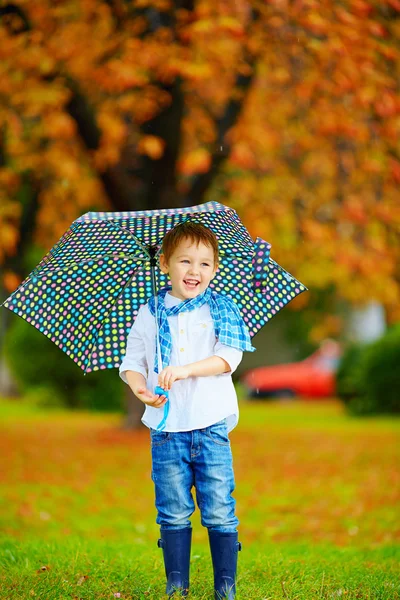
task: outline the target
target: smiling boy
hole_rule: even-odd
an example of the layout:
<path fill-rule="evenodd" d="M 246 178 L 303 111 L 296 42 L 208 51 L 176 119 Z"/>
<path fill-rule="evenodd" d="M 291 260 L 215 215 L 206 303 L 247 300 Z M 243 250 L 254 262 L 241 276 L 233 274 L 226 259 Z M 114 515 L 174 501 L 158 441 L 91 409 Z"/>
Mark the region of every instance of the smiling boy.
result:
<path fill-rule="evenodd" d="M 120 367 L 120 375 L 146 407 L 142 420 L 150 429 L 152 453 L 152 476 L 155 486 L 157 522 L 160 526 L 159 546 L 163 548 L 167 584 L 166 593 L 171 596 L 179 588 L 185 596 L 189 587 L 190 552 L 192 532 L 190 518 L 195 509 L 191 491 L 194 486 L 202 523 L 208 530 L 214 573 L 215 598 L 234 598 L 238 550 L 240 545 L 236 528 L 239 522 L 235 514 L 235 499 L 231 496 L 235 486 L 229 433 L 237 424 L 239 415 L 237 399 L 231 375 L 241 361 L 243 350 L 253 351 L 248 331 L 233 300 L 210 290 L 209 285 L 218 270 L 218 242 L 212 231 L 201 224 L 185 222 L 172 229 L 163 240 L 160 269 L 170 277 L 171 287 L 162 289 L 157 296 L 157 314 L 154 297 L 140 309 L 128 337 L 126 355 Z M 159 374 L 156 341 L 156 313 L 161 343 L 162 369 Z M 165 413 L 166 396 L 153 393 L 157 384 L 169 393 L 169 413 Z"/>

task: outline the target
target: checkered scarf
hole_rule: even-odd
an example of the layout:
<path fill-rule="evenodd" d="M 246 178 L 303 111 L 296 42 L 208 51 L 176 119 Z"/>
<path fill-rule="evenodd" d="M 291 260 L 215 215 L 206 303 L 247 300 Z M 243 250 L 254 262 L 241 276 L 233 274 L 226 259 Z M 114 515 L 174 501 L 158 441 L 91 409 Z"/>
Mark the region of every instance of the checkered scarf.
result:
<path fill-rule="evenodd" d="M 252 352 L 256 349 L 252 346 L 248 329 L 235 302 L 229 297 L 213 291 L 208 287 L 205 291 L 194 298 L 185 300 L 178 304 L 169 308 L 165 307 L 165 295 L 172 287 L 167 287 L 160 290 L 158 297 L 158 323 L 161 355 L 163 368 L 169 366 L 172 346 L 172 340 L 167 317 L 198 308 L 208 302 L 214 325 L 216 336 L 222 344 L 244 351 Z M 154 295 L 149 302 L 150 313 L 155 317 L 155 300 Z M 158 373 L 157 343 L 154 370 Z"/>

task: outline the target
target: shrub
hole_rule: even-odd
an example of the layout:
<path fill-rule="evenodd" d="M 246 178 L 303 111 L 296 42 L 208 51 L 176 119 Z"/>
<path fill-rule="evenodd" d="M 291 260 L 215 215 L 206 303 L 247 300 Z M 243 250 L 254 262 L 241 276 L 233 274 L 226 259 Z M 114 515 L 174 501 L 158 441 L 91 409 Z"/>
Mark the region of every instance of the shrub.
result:
<path fill-rule="evenodd" d="M 362 371 L 363 385 L 362 396 L 366 406 L 370 412 L 382 413 L 400 413 L 400 325 L 391 329 L 379 340 L 372 344 L 366 349 L 362 364 Z"/>
<path fill-rule="evenodd" d="M 65 399 L 55 387 L 48 385 L 35 385 L 28 388 L 24 395 L 24 402 L 39 408 L 46 409 L 56 409 L 65 407 Z"/>
<path fill-rule="evenodd" d="M 345 402 L 348 403 L 354 398 L 360 395 L 362 387 L 361 367 L 362 357 L 366 348 L 364 345 L 352 344 L 346 348 L 340 361 L 339 367 L 336 374 L 336 388 L 338 396 Z"/>
<path fill-rule="evenodd" d="M 5 337 L 5 357 L 11 371 L 22 392 L 27 395 L 36 404 L 49 407 L 63 405 L 70 408 L 83 408 L 97 410 L 123 410 L 123 384 L 116 369 L 108 369 L 84 375 L 80 368 L 45 336 L 22 319 L 18 317 L 12 320 Z"/>
<path fill-rule="evenodd" d="M 381 338 L 375 342 L 366 346 L 352 346 L 345 352 L 337 374 L 337 386 L 338 394 L 346 403 L 350 412 L 357 415 L 378 414 L 400 414 L 400 325 L 392 328 Z"/>

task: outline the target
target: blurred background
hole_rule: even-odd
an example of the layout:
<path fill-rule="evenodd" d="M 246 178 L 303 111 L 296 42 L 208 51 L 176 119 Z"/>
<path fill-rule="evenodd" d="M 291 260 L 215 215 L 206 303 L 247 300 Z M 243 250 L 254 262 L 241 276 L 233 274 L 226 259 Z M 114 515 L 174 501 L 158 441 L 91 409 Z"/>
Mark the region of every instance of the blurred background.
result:
<path fill-rule="evenodd" d="M 347 0 L 343 2 L 227 0 L 223 1 L 111 0 L 18 2 L 1 2 L 0 219 L 1 302 L 7 298 L 80 214 L 93 210 L 119 211 L 188 206 L 212 200 L 234 207 L 254 238 L 258 235 L 272 243 L 272 256 L 309 288 L 254 339 L 259 352 L 244 357 L 236 378 L 251 368 L 304 360 L 327 339 L 339 342 L 335 358 L 327 370 L 336 370 L 339 355 L 345 353 L 346 372 L 340 394 L 349 401 L 366 394 L 370 386 L 364 367 L 359 375 L 360 347 L 379 339 L 400 320 L 400 147 L 400 49 L 400 3 L 396 0 Z M 61 351 L 7 310 L 1 310 L 1 394 L 11 396 L 28 392 L 68 406 L 112 409 L 123 406 L 123 389 L 114 373 L 97 373 L 85 378 Z M 253 390 L 314 393 L 298 383 L 298 375 L 288 372 L 259 374 Z M 383 391 L 393 376 L 392 363 L 399 360 L 399 333 L 393 333 L 394 341 L 382 342 L 375 357 Z M 331 374 L 329 383 L 325 395 L 336 393 Z M 98 394 L 99 387 L 110 385 L 107 393 Z M 280 378 L 295 377 L 289 386 Z M 397 412 L 400 392 L 397 379 Z M 310 380 L 309 371 L 300 377 Z"/>
<path fill-rule="evenodd" d="M 275 598 L 400 598 L 398 559 L 400 488 L 400 269 L 400 0 L 0 0 L 0 304 L 12 293 L 79 216 L 89 211 L 128 211 L 190 206 L 213 200 L 234 208 L 252 235 L 272 243 L 271 257 L 309 288 L 286 307 L 253 339 L 258 352 L 248 353 L 234 375 L 242 417 L 232 436 L 242 551 L 239 570 L 246 599 Z M 27 322 L 3 307 L 0 311 L 0 548 L 4 550 L 0 598 L 79 598 L 83 597 L 159 598 L 164 585 L 161 558 L 158 552 L 148 431 L 140 422 L 142 407 L 112 368 L 84 375 L 68 356 Z M 211 580 L 206 534 L 194 514 L 193 597 L 206 598 Z"/>
<path fill-rule="evenodd" d="M 400 392 L 400 0 L 40 0 L 0 1 L 0 303 L 6 299 L 78 217 L 89 211 L 131 211 L 194 205 L 211 200 L 234 207 L 253 237 L 260 236 L 272 244 L 271 256 L 310 289 L 278 314 L 253 340 L 258 352 L 246 355 L 235 376 L 243 421 L 233 433 L 239 482 L 238 499 L 245 540 L 307 540 L 376 546 L 399 540 L 400 475 L 398 467 Z M 134 524 L 137 539 L 156 536 L 149 469 L 147 430 L 140 428 L 141 407 L 112 368 L 84 376 L 71 359 L 29 324 L 4 308 L 0 310 L 1 361 L 0 382 L 4 421 L 1 440 L 7 461 L 4 482 L 3 530 L 12 537 L 77 534 L 124 537 Z"/>

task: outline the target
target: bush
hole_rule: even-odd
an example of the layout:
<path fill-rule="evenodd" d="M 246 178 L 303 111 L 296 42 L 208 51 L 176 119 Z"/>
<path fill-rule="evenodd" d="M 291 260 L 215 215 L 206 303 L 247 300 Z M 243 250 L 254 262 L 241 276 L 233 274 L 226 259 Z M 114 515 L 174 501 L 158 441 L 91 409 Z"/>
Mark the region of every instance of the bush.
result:
<path fill-rule="evenodd" d="M 70 408 L 81 408 L 105 411 L 123 410 L 123 384 L 116 369 L 110 369 L 93 372 L 84 376 L 83 372 L 72 360 L 44 335 L 19 317 L 12 320 L 5 337 L 5 357 L 11 371 L 22 392 L 35 404 L 46 407 L 63 405 Z"/>
<path fill-rule="evenodd" d="M 336 388 L 338 396 L 345 402 L 348 403 L 354 398 L 360 395 L 362 387 L 361 367 L 362 357 L 366 348 L 364 345 L 352 344 L 346 348 L 340 361 L 339 367 L 336 374 Z"/>
<path fill-rule="evenodd" d="M 388 331 L 382 338 L 367 348 L 365 354 L 362 366 L 363 370 L 362 374 L 363 380 L 363 395 L 365 399 L 366 405 L 371 407 L 374 412 L 387 413 L 400 413 L 400 325 Z"/>
<path fill-rule="evenodd" d="M 65 408 L 65 399 L 55 387 L 48 385 L 36 385 L 27 389 L 24 395 L 24 402 L 39 408 L 46 409 L 50 409 Z"/>
<path fill-rule="evenodd" d="M 367 346 L 352 346 L 345 352 L 337 374 L 337 386 L 338 394 L 346 403 L 350 412 L 357 415 L 378 414 L 400 414 L 400 325 L 389 330 L 382 338 Z"/>

